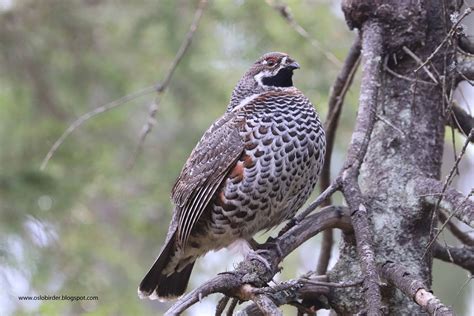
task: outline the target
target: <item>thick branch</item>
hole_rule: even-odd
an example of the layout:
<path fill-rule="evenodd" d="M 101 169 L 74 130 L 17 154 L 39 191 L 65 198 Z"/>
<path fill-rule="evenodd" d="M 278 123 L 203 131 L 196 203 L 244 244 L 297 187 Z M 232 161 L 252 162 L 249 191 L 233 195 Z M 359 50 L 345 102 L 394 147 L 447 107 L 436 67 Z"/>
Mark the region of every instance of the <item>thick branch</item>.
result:
<path fill-rule="evenodd" d="M 319 275 L 325 274 L 328 268 L 331 257 L 332 248 L 334 242 L 333 231 L 332 229 L 328 229 L 323 232 L 322 236 L 322 240 L 320 246 L 320 253 L 316 267 L 316 273 Z"/>
<path fill-rule="evenodd" d="M 332 154 L 335 138 L 340 116 L 346 93 L 348 91 L 359 64 L 360 58 L 360 53 L 361 45 L 359 36 L 357 36 L 352 45 L 348 55 L 332 89 L 328 104 L 328 111 L 325 123 L 326 139 L 326 150 L 324 163 L 319 182 L 321 192 L 330 186 L 331 182 L 330 178 L 331 162 Z M 321 245 L 321 253 L 319 257 L 316 270 L 317 274 L 324 274 L 327 270 L 331 255 L 331 251 L 333 243 L 333 234 L 332 230 L 323 231 L 323 237 Z M 325 206 L 332 204 L 330 196 L 322 205 Z"/>
<path fill-rule="evenodd" d="M 380 84 L 380 76 L 383 47 L 382 29 L 379 24 L 372 22 L 365 22 L 362 31 L 362 67 L 363 71 L 358 114 L 355 128 L 352 137 L 343 173 L 343 193 L 352 213 L 351 217 L 355 234 L 358 254 L 362 271 L 365 277 L 364 284 L 367 310 L 369 315 L 380 315 L 381 297 L 378 281 L 378 275 L 375 263 L 375 254 L 373 250 L 372 235 L 368 220 L 368 214 L 358 182 L 359 169 L 367 150 L 370 136 L 374 125 L 378 93 L 378 88 Z"/>
<path fill-rule="evenodd" d="M 462 34 L 461 33 L 458 39 L 458 45 L 461 50 L 469 54 L 474 54 L 474 42 L 471 41 L 466 35 Z"/>
<path fill-rule="evenodd" d="M 318 212 L 307 217 L 276 239 L 277 247 L 280 249 L 281 255 L 280 261 L 303 243 L 325 229 L 332 228 L 338 228 L 346 232 L 352 232 L 352 227 L 349 215 L 349 209 L 345 207 L 331 206 L 327 206 Z M 279 262 L 275 262 L 277 265 Z"/>
<path fill-rule="evenodd" d="M 438 215 L 438 220 L 439 218 L 440 223 L 446 223 L 446 226 L 455 237 L 464 244 L 468 246 L 473 246 L 474 248 L 474 239 L 466 232 L 465 232 L 452 221 L 441 211 Z"/>
<path fill-rule="evenodd" d="M 320 185 L 322 191 L 330 185 L 330 166 L 335 137 L 345 96 L 352 82 L 354 76 L 359 64 L 360 51 L 361 49 L 360 37 L 357 36 L 351 47 L 342 69 L 337 77 L 331 92 L 328 104 L 328 112 L 324 126 L 326 133 L 326 144 L 325 163 L 321 174 Z"/>
<path fill-rule="evenodd" d="M 463 135 L 467 136 L 474 127 L 474 118 L 470 115 L 456 103 L 453 103 L 451 114 L 451 119 L 449 120 L 449 124 L 454 128 L 458 129 Z M 474 138 L 470 139 L 471 143 L 474 142 Z"/>
<path fill-rule="evenodd" d="M 429 178 L 421 178 L 416 181 L 415 188 L 415 193 L 425 202 L 430 204 L 434 207 L 438 202 L 440 195 L 442 198 L 439 207 L 447 213 L 452 214 L 457 218 L 468 225 L 474 228 L 474 201 L 469 199 L 457 190 L 448 187 L 443 194 L 443 183 L 437 180 Z"/>
<path fill-rule="evenodd" d="M 303 288 L 304 284 L 297 280 L 290 280 L 271 287 L 260 289 L 256 289 L 257 291 L 265 293 L 272 301 L 275 305 L 280 306 L 296 300 L 298 296 L 299 290 Z M 237 316 L 258 316 L 263 315 L 261 310 L 255 302 L 237 313 Z"/>
<path fill-rule="evenodd" d="M 259 295 L 255 295 L 252 299 L 258 307 L 261 312 L 266 316 L 283 316 L 282 312 L 278 309 L 277 305 L 267 296 L 263 294 L 257 294 Z"/>
<path fill-rule="evenodd" d="M 263 262 L 252 260 L 246 260 L 241 262 L 234 271 L 223 273 L 211 280 L 203 284 L 177 301 L 168 311 L 165 315 L 176 315 L 182 312 L 203 298 L 214 293 L 221 293 L 246 300 L 250 299 L 250 297 L 243 297 L 242 285 L 247 284 L 252 284 L 258 286 L 264 285 L 271 280 L 278 270 L 278 264 L 289 254 L 307 240 L 324 230 L 330 228 L 339 228 L 349 233 L 352 229 L 348 213 L 348 209 L 343 207 L 329 206 L 320 211 L 307 217 L 292 227 L 286 232 L 271 242 L 268 246 L 268 250 L 260 255 L 271 265 L 268 268 Z"/>
<path fill-rule="evenodd" d="M 242 282 L 232 274 L 228 273 L 224 273 L 219 275 L 213 279 L 203 284 L 194 290 L 190 292 L 178 300 L 165 314 L 165 316 L 169 316 L 178 315 L 190 307 L 194 304 L 198 302 L 203 298 L 211 294 L 216 293 L 224 293 L 230 289 L 239 288 L 242 284 Z"/>
<path fill-rule="evenodd" d="M 261 289 L 263 291 L 268 295 L 277 306 L 288 304 L 296 305 L 300 309 L 305 309 L 313 313 L 317 310 L 323 308 L 329 308 L 324 297 L 330 295 L 330 288 L 341 288 L 359 286 L 363 281 L 338 283 L 330 282 L 325 274 L 312 277 L 304 276 L 296 280 L 287 281 L 267 289 Z M 263 315 L 256 304 L 251 304 L 237 314 L 237 316 L 245 316 L 249 315 L 256 316 Z M 307 299 L 317 304 L 308 305 L 303 302 L 302 304 L 297 303 L 299 299 Z M 260 292 L 260 288 L 255 290 Z"/>
<path fill-rule="evenodd" d="M 435 243 L 434 247 L 433 252 L 434 257 L 443 261 L 455 264 L 465 269 L 471 273 L 471 275 L 474 275 L 474 247 L 465 246 L 459 247 L 451 247 L 453 246 L 444 247 L 438 243 Z"/>
<path fill-rule="evenodd" d="M 419 280 L 404 268 L 390 261 L 386 261 L 380 268 L 381 275 L 397 288 L 412 299 L 427 312 L 431 315 L 443 316 L 455 315 L 451 308 L 446 306 L 440 302 L 440 300 L 434 296 L 421 280 Z"/>

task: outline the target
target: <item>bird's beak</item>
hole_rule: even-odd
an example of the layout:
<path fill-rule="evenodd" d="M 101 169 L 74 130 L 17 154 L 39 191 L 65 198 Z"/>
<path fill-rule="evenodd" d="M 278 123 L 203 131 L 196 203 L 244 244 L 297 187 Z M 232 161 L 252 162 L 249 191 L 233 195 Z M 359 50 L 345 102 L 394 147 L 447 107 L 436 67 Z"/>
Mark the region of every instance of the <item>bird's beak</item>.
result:
<path fill-rule="evenodd" d="M 293 61 L 289 60 L 289 62 L 286 66 L 286 68 L 293 70 L 301 68 L 300 67 L 300 65 L 295 61 Z"/>

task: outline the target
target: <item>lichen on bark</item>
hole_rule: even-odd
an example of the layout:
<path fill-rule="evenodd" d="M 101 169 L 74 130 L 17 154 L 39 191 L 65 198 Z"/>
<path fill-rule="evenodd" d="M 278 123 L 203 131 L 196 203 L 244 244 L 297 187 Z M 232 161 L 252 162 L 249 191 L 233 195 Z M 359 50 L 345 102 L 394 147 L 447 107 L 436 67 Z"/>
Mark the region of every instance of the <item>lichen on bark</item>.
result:
<path fill-rule="evenodd" d="M 368 12 L 356 12 L 365 8 L 364 1 L 355 0 L 342 3 L 346 18 L 356 20 L 349 21 L 349 26 L 360 26 L 372 19 L 380 22 L 383 27 L 385 48 L 384 65 L 399 74 L 416 80 L 405 80 L 383 71 L 377 107 L 378 118 L 371 134 L 369 146 L 360 170 L 359 183 L 364 196 L 374 238 L 374 246 L 378 264 L 390 260 L 401 264 L 412 274 L 425 281 L 427 286 L 431 285 L 432 253 L 426 250 L 432 236 L 431 221 L 433 209 L 426 206 L 415 196 L 411 181 L 419 177 L 439 179 L 443 152 L 445 119 L 443 109 L 444 104 L 441 86 L 424 84 L 431 79 L 423 71 L 413 72 L 419 65 L 416 60 L 403 53 L 403 45 L 407 45 L 422 61 L 426 60 L 444 38 L 450 27 L 449 15 L 457 8 L 454 1 L 442 3 L 430 1 L 377 1 L 386 9 Z M 345 237 L 340 245 L 340 257 L 334 268 L 328 273 L 332 281 L 339 282 L 360 278 L 361 272 L 353 238 Z M 361 288 L 334 289 L 331 304 L 340 315 L 358 312 L 364 305 Z M 424 314 L 420 307 L 398 290 L 384 286 L 382 293 L 388 314 Z M 448 44 L 431 61 L 430 66 L 447 75 L 446 82 L 454 79 L 446 69 L 446 65 L 450 65 L 454 57 Z M 405 20 L 404 34 L 393 32 L 401 25 L 391 25 Z M 405 40 L 400 40 L 399 35 L 405 36 Z"/>

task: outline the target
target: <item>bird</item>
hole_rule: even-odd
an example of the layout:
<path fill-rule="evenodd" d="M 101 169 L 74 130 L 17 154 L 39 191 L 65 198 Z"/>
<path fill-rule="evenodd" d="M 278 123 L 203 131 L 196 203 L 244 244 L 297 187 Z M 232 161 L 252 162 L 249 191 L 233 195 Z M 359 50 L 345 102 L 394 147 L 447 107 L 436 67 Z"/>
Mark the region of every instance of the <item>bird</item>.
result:
<path fill-rule="evenodd" d="M 235 86 L 225 113 L 210 126 L 192 151 L 175 183 L 171 193 L 174 210 L 165 243 L 158 257 L 140 284 L 138 290 L 139 297 L 166 301 L 175 299 L 183 295 L 186 290 L 195 261 L 208 252 L 221 249 L 243 240 L 251 244 L 256 233 L 270 229 L 292 218 L 308 199 L 315 186 L 324 163 L 325 147 L 325 133 L 318 115 L 309 99 L 293 85 L 293 71 L 300 68 L 299 64 L 286 53 L 272 52 L 265 54 L 254 63 Z"/>

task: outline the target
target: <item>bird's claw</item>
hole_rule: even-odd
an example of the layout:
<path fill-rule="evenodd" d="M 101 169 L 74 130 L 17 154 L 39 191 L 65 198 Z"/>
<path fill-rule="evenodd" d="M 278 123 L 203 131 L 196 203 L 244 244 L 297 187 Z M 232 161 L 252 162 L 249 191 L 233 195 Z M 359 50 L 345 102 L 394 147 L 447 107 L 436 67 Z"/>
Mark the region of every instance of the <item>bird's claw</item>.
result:
<path fill-rule="evenodd" d="M 284 257 L 283 256 L 283 253 L 279 244 L 277 241 L 277 238 L 274 238 L 270 236 L 265 243 L 261 244 L 260 244 L 253 239 L 252 238 L 249 242 L 250 248 L 257 252 L 260 251 L 267 252 L 267 253 L 275 249 L 277 253 L 280 258 Z"/>
<path fill-rule="evenodd" d="M 271 265 L 267 259 L 258 253 L 265 253 L 269 251 L 261 248 L 260 250 L 254 251 L 249 252 L 246 257 L 246 260 L 250 261 L 255 260 L 262 263 L 270 272 L 272 269 Z"/>

